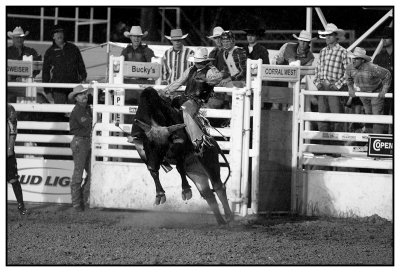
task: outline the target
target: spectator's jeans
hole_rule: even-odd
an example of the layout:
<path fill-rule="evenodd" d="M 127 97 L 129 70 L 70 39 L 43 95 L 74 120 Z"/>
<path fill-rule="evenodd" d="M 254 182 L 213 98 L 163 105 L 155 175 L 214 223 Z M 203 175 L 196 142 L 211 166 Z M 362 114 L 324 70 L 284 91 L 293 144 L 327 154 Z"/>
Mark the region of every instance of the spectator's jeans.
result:
<path fill-rule="evenodd" d="M 340 97 L 336 96 L 318 96 L 318 112 L 323 113 L 344 113 L 344 106 L 341 101 Z M 318 122 L 318 130 L 321 131 L 327 132 L 331 131 L 338 132 L 343 132 L 344 130 L 344 123 L 340 122 Z M 328 86 L 324 86 L 324 90 L 319 90 L 322 91 L 326 91 L 328 90 Z M 331 125 L 333 125 L 333 129 L 332 131 Z"/>
<path fill-rule="evenodd" d="M 384 98 L 378 98 L 360 97 L 361 102 L 362 101 L 365 113 L 366 114 L 379 115 L 383 115 L 384 113 Z M 384 129 L 384 125 L 380 124 L 373 124 L 373 133 L 379 134 L 383 134 Z"/>
<path fill-rule="evenodd" d="M 70 145 L 72 150 L 74 163 L 74 168 L 71 185 L 71 189 L 72 205 L 75 207 L 80 205 L 84 205 L 88 204 L 90 188 L 90 183 L 91 171 L 90 167 L 91 151 L 91 141 L 90 137 L 86 137 L 74 136 L 73 140 L 72 140 Z M 86 170 L 87 175 L 85 179 L 85 183 L 82 185 L 82 180 L 83 170 Z"/>

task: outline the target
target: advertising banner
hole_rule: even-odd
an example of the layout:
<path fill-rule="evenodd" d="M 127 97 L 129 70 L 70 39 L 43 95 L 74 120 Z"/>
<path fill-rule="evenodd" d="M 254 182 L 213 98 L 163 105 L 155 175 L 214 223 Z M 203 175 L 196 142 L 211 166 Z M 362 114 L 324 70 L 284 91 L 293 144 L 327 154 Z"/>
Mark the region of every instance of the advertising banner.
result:
<path fill-rule="evenodd" d="M 74 165 L 73 161 L 48 160 L 38 159 L 17 159 L 18 172 L 23 192 L 24 201 L 31 202 L 69 203 L 71 202 L 70 184 Z M 8 184 L 8 200 L 16 200 L 11 184 Z"/>
<path fill-rule="evenodd" d="M 367 156 L 372 157 L 381 157 L 392 158 L 393 156 L 393 138 L 392 136 L 380 135 L 370 135 L 368 143 L 368 151 Z"/>
<path fill-rule="evenodd" d="M 294 82 L 298 81 L 300 78 L 300 67 L 284 65 L 262 65 L 262 71 L 261 76 L 263 81 L 277 81 Z"/>

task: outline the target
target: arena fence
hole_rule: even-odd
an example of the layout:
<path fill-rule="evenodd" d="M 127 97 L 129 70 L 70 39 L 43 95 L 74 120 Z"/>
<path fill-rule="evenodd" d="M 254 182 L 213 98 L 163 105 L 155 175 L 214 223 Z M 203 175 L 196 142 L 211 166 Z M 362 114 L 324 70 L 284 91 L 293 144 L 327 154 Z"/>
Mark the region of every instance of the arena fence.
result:
<path fill-rule="evenodd" d="M 313 144 L 314 139 L 324 142 L 331 140 L 340 141 L 349 140 L 364 143 L 368 140 L 369 134 L 336 132 L 328 133 L 309 130 L 310 122 L 317 121 L 374 123 L 392 124 L 392 116 L 382 116 L 347 114 L 326 114 L 310 112 L 307 97 L 313 95 L 329 95 L 348 96 L 348 93 L 332 92 L 320 92 L 301 90 L 301 77 L 312 77 L 313 68 L 290 66 L 264 65 L 259 61 L 248 60 L 246 87 L 241 89 L 231 88 L 215 88 L 216 92 L 232 93 L 232 110 L 203 109 L 204 114 L 209 118 L 231 119 L 230 127 L 216 127 L 230 142 L 225 142 L 218 132 L 211 130 L 230 161 L 232 172 L 231 179 L 228 183 L 228 196 L 234 211 L 243 215 L 263 211 L 258 206 L 265 193 L 264 189 L 260 190 L 260 157 L 265 155 L 260 144 L 262 124 L 261 106 L 266 93 L 262 81 L 279 81 L 288 82 L 293 108 L 288 113 L 292 115 L 291 165 L 291 211 L 310 214 L 315 213 L 330 214 L 336 216 L 348 214 L 365 215 L 377 214 L 390 219 L 392 215 L 392 173 L 393 163 L 391 158 L 371 158 L 365 155 L 365 146 Z M 93 175 L 91 203 L 92 207 L 104 207 L 146 209 L 153 209 L 154 189 L 153 181 L 144 164 L 140 161 L 134 145 L 127 142 L 120 129 L 129 132 L 132 126 L 126 120 L 136 112 L 136 105 L 123 105 L 118 102 L 119 95 L 130 92 L 139 94 L 146 86 L 137 84 L 98 83 L 94 81 L 90 86 L 94 89 L 93 103 L 94 121 L 93 125 L 92 168 Z M 12 103 L 17 111 L 28 113 L 28 119 L 19 121 L 16 151 L 26 201 L 70 203 L 69 181 L 72 174 L 73 165 L 69 143 L 71 139 L 68 122 L 45 121 L 52 114 L 65 114 L 71 112 L 73 105 L 36 104 Z M 180 178 L 176 171 L 166 174 L 161 174 L 170 204 L 156 209 L 199 210 L 207 209 L 205 203 L 194 189 L 194 198 L 185 205 L 175 200 L 180 199 Z M 47 87 L 64 88 L 73 88 L 75 84 L 22 83 L 8 82 L 8 87 L 41 88 Z M 382 170 L 388 172 L 378 173 L 366 173 L 358 169 Z M 104 103 L 98 100 L 100 89 L 105 95 Z M 222 178 L 227 175 L 227 168 L 222 164 Z M 38 122 L 34 114 L 43 114 Z M 333 157 L 320 154 L 334 154 L 341 155 Z M 152 85 L 157 89 L 165 88 L 160 85 Z M 355 168 L 354 173 L 343 168 Z M 119 129 L 115 124 L 118 120 L 121 124 Z M 13 194 L 9 191 L 8 197 L 12 200 Z M 369 94 L 356 94 L 361 97 Z"/>

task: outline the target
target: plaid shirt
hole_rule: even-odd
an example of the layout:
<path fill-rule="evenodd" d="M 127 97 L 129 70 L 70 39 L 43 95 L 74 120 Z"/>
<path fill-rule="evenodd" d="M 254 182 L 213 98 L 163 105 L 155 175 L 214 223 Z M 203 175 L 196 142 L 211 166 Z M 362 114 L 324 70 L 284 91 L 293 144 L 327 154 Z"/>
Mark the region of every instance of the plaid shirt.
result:
<path fill-rule="evenodd" d="M 359 66 L 361 67 L 355 68 L 351 63 L 346 69 L 346 78 L 349 89 L 354 89 L 354 85 L 360 88 L 360 91 L 365 92 L 380 92 L 380 89 L 383 87 L 385 94 L 390 87 L 391 81 L 391 73 L 386 69 L 370 62 L 366 62 Z"/>
<path fill-rule="evenodd" d="M 349 58 L 348 58 L 346 49 L 336 43 L 332 48 L 328 46 L 322 49 L 321 49 L 315 72 L 317 73 L 314 80 L 314 84 L 317 85 L 325 80 L 332 81 L 334 82 L 335 86 L 339 89 L 344 85 L 345 81 L 345 70 L 347 66 L 351 63 Z"/>

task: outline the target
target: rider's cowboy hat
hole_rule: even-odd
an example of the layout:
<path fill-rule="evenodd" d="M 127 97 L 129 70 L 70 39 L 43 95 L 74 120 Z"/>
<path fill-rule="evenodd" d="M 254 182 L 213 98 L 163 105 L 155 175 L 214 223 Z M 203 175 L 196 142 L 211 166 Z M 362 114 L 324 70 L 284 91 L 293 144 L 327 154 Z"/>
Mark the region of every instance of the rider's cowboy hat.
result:
<path fill-rule="evenodd" d="M 332 23 L 328 23 L 325 28 L 325 30 L 319 30 L 318 33 L 320 36 L 320 38 L 325 38 L 325 35 L 329 35 L 333 33 L 336 33 L 339 41 L 343 41 L 345 38 L 345 32 L 343 29 L 339 29 L 336 25 Z"/>
<path fill-rule="evenodd" d="M 180 40 L 184 39 L 189 35 L 187 34 L 183 35 L 182 30 L 180 29 L 172 29 L 170 33 L 170 36 L 165 35 L 166 38 L 170 40 Z"/>
<path fill-rule="evenodd" d="M 365 49 L 360 47 L 356 47 L 353 52 L 349 52 L 348 54 L 350 58 L 361 58 L 367 61 L 367 62 L 371 61 L 371 57 L 366 55 L 366 51 Z"/>
<path fill-rule="evenodd" d="M 146 30 L 143 34 L 141 27 L 139 26 L 132 26 L 130 32 L 126 31 L 124 32 L 124 36 L 128 38 L 131 36 L 143 36 L 143 37 L 147 36 L 148 32 Z"/>
<path fill-rule="evenodd" d="M 88 89 L 83 87 L 82 85 L 76 85 L 78 86 L 74 87 L 72 92 L 68 94 L 68 101 L 71 103 L 75 102 L 74 101 L 75 96 L 79 94 L 87 91 Z"/>
<path fill-rule="evenodd" d="M 29 33 L 29 31 L 24 32 L 22 28 L 19 26 L 17 26 L 12 32 L 10 31 L 7 32 L 7 34 L 9 38 L 18 37 L 24 37 L 28 35 Z"/>
<path fill-rule="evenodd" d="M 188 61 L 191 62 L 197 63 L 201 62 L 215 60 L 212 58 L 208 58 L 208 52 L 207 48 L 203 47 L 201 47 L 197 49 L 196 50 L 194 53 L 195 54 L 188 57 Z"/>
<path fill-rule="evenodd" d="M 212 36 L 208 36 L 209 40 L 210 39 L 216 38 L 221 36 L 221 35 L 224 31 L 222 27 L 216 26 L 218 27 L 214 27 Z"/>
<path fill-rule="evenodd" d="M 315 37 L 313 38 L 311 33 L 309 31 L 303 30 L 302 30 L 299 35 L 300 36 L 298 36 L 294 34 L 291 35 L 298 40 L 306 41 L 307 42 L 311 42 L 313 40 L 318 39 Z"/>

